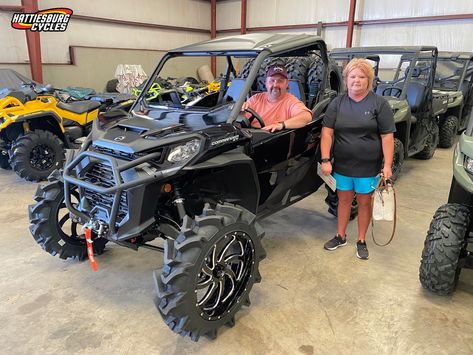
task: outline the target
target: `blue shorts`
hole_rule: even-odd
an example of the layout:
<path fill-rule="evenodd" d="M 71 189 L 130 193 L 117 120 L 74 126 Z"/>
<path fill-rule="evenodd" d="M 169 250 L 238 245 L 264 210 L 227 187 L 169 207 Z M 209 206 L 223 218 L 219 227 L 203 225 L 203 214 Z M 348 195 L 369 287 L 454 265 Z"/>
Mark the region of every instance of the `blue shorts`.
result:
<path fill-rule="evenodd" d="M 342 175 L 334 172 L 333 175 L 336 181 L 336 189 L 343 191 L 347 191 L 352 190 L 357 193 L 364 194 L 370 193 L 374 191 L 379 180 L 380 176 L 368 177 L 351 177 Z"/>

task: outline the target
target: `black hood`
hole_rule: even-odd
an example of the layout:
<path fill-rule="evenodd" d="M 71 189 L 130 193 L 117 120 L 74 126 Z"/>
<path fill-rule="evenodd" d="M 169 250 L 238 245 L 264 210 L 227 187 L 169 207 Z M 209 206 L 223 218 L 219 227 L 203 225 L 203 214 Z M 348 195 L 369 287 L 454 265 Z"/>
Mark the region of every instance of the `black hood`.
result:
<path fill-rule="evenodd" d="M 218 148 L 229 143 L 235 143 L 243 139 L 248 139 L 241 132 L 232 125 L 227 123 L 212 126 L 208 126 L 199 130 L 193 130 L 188 126 L 182 123 L 173 124 L 169 124 L 164 120 L 156 120 L 137 116 L 134 116 L 121 120 L 108 127 L 100 127 L 100 124 L 96 124 L 91 136 L 93 145 L 126 153 L 133 154 L 145 152 L 164 146 L 168 146 L 196 138 L 208 142 L 211 149 Z"/>

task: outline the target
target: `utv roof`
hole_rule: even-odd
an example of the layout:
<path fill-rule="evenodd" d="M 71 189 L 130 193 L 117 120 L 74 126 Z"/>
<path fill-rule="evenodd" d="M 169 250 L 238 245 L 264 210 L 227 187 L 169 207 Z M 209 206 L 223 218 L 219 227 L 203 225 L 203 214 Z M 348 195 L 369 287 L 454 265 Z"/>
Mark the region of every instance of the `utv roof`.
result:
<path fill-rule="evenodd" d="M 325 44 L 321 37 L 313 35 L 303 34 L 276 34 L 256 33 L 213 39 L 182 47 L 169 51 L 170 54 L 190 55 L 197 56 L 220 55 L 239 55 L 250 54 L 254 55 L 265 50 L 273 54 L 284 52 L 291 51 L 291 55 L 298 55 L 297 49 L 312 50 L 319 50 L 325 48 Z M 299 55 L 304 55 L 305 53 Z"/>
<path fill-rule="evenodd" d="M 336 48 L 332 49 L 331 54 L 334 55 L 349 55 L 382 54 L 406 54 L 419 55 L 423 52 L 428 51 L 437 51 L 437 48 L 434 46 L 371 46 L 367 47 L 362 47 L 340 48 Z"/>
<path fill-rule="evenodd" d="M 438 58 L 447 59 L 458 59 L 469 60 L 473 59 L 473 52 L 455 52 L 443 51 L 439 51 L 438 56 Z"/>

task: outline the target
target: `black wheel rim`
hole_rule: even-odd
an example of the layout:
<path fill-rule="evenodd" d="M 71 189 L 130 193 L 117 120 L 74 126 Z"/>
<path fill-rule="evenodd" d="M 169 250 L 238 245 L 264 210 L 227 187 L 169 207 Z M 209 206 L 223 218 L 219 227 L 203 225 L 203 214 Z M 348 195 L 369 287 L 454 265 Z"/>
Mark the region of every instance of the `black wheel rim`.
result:
<path fill-rule="evenodd" d="M 55 161 L 55 156 L 54 151 L 51 146 L 44 144 L 40 144 L 35 146 L 32 150 L 30 154 L 30 160 L 32 167 L 33 167 L 39 170 L 46 170 L 52 167 Z"/>
<path fill-rule="evenodd" d="M 197 278 L 195 289 L 197 299 L 196 304 L 201 316 L 207 320 L 217 320 L 230 313 L 232 309 L 242 302 L 242 296 L 252 275 L 252 271 L 255 258 L 255 253 L 253 244 L 251 239 L 245 232 L 239 231 L 226 234 L 215 243 L 210 249 L 204 260 L 204 264 Z"/>
<path fill-rule="evenodd" d="M 66 206 L 63 198 L 59 206 L 56 215 L 56 224 L 60 235 L 62 240 L 66 243 L 72 244 L 80 246 L 85 245 L 85 236 L 81 232 L 82 226 L 76 222 L 72 220 L 69 211 Z M 72 196 L 78 199 L 79 197 L 77 192 L 73 190 Z"/>

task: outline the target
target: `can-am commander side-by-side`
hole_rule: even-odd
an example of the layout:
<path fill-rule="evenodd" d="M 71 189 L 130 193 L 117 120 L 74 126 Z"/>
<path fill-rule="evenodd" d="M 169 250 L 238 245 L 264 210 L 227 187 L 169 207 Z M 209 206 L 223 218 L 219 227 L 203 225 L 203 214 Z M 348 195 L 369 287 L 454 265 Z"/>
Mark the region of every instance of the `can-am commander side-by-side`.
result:
<path fill-rule="evenodd" d="M 196 340 L 203 335 L 215 337 L 220 326 L 234 324 L 236 314 L 242 305 L 250 305 L 249 295 L 254 283 L 260 282 L 259 263 L 266 256 L 260 241 L 264 233 L 257 221 L 302 199 L 318 189 L 323 183 L 317 172 L 322 117 L 328 104 L 336 95 L 341 83 L 338 73 L 328 61 L 325 42 L 319 37 L 310 35 L 266 34 L 252 34 L 210 40 L 170 51 L 163 57 L 129 114 L 105 114 L 94 121 L 94 127 L 79 152 L 71 152 L 62 177 L 59 172 L 51 174 L 49 184 L 38 188 L 35 198 L 37 203 L 29 208 L 31 234 L 45 251 L 66 258 L 87 258 L 87 242 L 80 228 L 91 234 L 93 252 L 101 255 L 108 240 L 133 249 L 144 247 L 164 252 L 163 266 L 154 272 L 157 309 L 171 330 Z M 264 91 L 264 77 L 267 66 L 275 62 L 284 63 L 289 71 L 289 90 L 311 106 L 314 120 L 302 128 L 285 130 L 273 133 L 251 127 L 251 121 L 256 119 L 265 126 L 257 112 L 250 111 L 250 119 L 240 112 L 243 102 L 256 91 Z M 217 68 L 222 71 L 219 90 L 202 92 L 184 103 L 176 89 L 162 90 L 153 100 L 145 95 L 158 77 L 191 75 L 195 72 L 174 74 L 168 71 L 174 68 L 195 69 L 209 62 L 211 57 L 216 58 Z"/>

